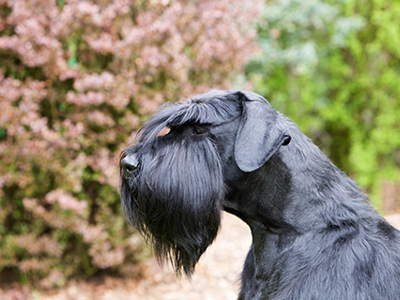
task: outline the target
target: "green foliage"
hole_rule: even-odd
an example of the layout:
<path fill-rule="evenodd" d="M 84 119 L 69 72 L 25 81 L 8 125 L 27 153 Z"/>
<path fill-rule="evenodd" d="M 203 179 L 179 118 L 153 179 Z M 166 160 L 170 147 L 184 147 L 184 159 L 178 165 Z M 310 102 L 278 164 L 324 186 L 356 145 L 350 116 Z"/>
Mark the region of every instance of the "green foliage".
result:
<path fill-rule="evenodd" d="M 371 192 L 374 200 L 378 205 L 380 184 L 385 180 L 398 180 L 400 160 L 400 87 L 398 83 L 400 76 L 400 34 L 399 2 L 352 0 L 346 1 L 292 0 L 274 2 L 266 1 L 259 23 L 259 42 L 263 51 L 246 67 L 247 78 L 254 82 L 256 91 L 264 95 L 276 109 L 286 114 L 304 130 L 340 168 L 355 178 L 359 184 Z"/>

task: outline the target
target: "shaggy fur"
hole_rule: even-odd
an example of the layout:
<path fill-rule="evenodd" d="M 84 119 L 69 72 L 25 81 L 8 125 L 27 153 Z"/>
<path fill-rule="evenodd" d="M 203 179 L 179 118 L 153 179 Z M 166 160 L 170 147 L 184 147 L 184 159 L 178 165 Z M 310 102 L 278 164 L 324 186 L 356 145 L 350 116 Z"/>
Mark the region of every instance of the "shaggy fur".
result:
<path fill-rule="evenodd" d="M 179 274 L 191 275 L 200 256 L 213 241 L 219 231 L 221 210 L 234 214 L 248 224 L 252 231 L 253 243 L 247 256 L 242 274 L 241 300 L 274 299 L 308 300 L 313 299 L 347 300 L 352 299 L 400 299 L 400 233 L 379 216 L 353 181 L 331 163 L 327 157 L 287 118 L 273 109 L 263 97 L 251 92 L 212 91 L 183 103 L 163 106 L 141 129 L 135 144 L 122 153 L 120 162 L 122 203 L 127 220 L 149 240 L 158 259 L 171 261 Z M 170 129 L 168 134 L 159 137 L 160 131 L 166 127 Z"/>

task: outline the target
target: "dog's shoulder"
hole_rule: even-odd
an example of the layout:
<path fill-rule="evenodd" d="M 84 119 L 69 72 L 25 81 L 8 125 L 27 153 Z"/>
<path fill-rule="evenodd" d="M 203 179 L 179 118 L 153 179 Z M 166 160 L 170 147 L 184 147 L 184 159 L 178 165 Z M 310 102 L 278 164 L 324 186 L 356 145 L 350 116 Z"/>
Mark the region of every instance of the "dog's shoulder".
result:
<path fill-rule="evenodd" d="M 343 295 L 347 295 L 347 299 L 398 299 L 400 292 L 400 232 L 394 228 L 383 219 L 377 218 L 363 220 L 327 229 L 323 231 L 306 233 L 295 241 L 296 245 L 279 258 L 276 264 L 275 273 L 271 277 L 270 283 L 279 282 L 279 287 L 270 286 L 271 290 L 278 288 L 273 299 L 325 299 L 325 295 L 329 295 L 329 299 L 342 299 Z M 289 270 L 287 267 L 280 268 L 279 266 L 291 266 Z M 274 280 L 275 276 L 280 280 Z M 297 295 L 294 298 L 290 295 Z"/>

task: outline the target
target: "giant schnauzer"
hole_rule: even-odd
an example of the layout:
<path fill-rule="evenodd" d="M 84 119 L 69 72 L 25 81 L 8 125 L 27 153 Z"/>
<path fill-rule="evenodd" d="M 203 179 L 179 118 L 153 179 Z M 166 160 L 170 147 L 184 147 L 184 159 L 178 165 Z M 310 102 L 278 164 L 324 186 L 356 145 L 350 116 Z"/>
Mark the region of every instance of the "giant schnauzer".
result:
<path fill-rule="evenodd" d="M 235 215 L 250 226 L 253 241 L 245 262 L 239 299 L 284 299 L 305 300 L 316 299 L 341 300 L 358 299 L 363 300 L 400 299 L 400 233 L 381 218 L 352 180 L 330 162 L 328 158 L 286 117 L 273 109 L 266 99 L 252 92 L 230 91 L 212 91 L 185 102 L 163 106 L 141 129 L 134 144 L 122 152 L 120 162 L 122 203 L 126 219 L 146 237 L 160 262 L 171 261 L 178 275 L 184 273 L 190 277 L 200 257 L 215 238 L 219 229 L 222 209 Z M 160 134 L 164 128 L 170 129 L 167 134 Z"/>

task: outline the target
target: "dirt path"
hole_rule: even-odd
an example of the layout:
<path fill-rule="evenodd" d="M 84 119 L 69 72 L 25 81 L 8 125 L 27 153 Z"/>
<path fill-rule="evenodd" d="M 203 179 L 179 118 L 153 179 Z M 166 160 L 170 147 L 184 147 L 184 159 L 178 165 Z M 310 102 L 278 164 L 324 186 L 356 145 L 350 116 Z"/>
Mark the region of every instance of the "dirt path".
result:
<path fill-rule="evenodd" d="M 127 280 L 118 280 L 111 278 L 106 278 L 104 284 L 98 285 L 82 282 L 72 282 L 54 294 L 42 294 L 36 299 L 49 300 L 163 300 L 236 300 L 239 289 L 239 279 L 244 260 L 251 243 L 251 236 L 248 227 L 237 218 L 228 214 L 224 214 L 222 229 L 216 241 L 207 251 L 201 259 L 191 282 L 185 279 L 178 280 L 172 272 L 164 271 L 159 268 L 155 262 L 149 262 L 149 275 L 147 279 L 137 282 L 131 279 Z M 387 220 L 396 227 L 400 229 L 400 214 L 387 216 Z"/>
<path fill-rule="evenodd" d="M 240 286 L 239 281 L 241 272 L 246 255 L 251 243 L 251 235 L 247 225 L 234 216 L 224 213 L 221 231 L 216 240 L 207 250 L 196 267 L 196 271 L 191 282 L 184 278 L 178 280 L 172 271 L 160 269 L 154 261 L 149 262 L 149 272 L 147 279 L 137 282 L 131 279 L 125 280 L 118 280 L 111 278 L 106 278 L 104 284 L 96 286 L 85 282 L 72 282 L 55 294 L 41 294 L 41 300 L 162 300 L 236 300 Z"/>

